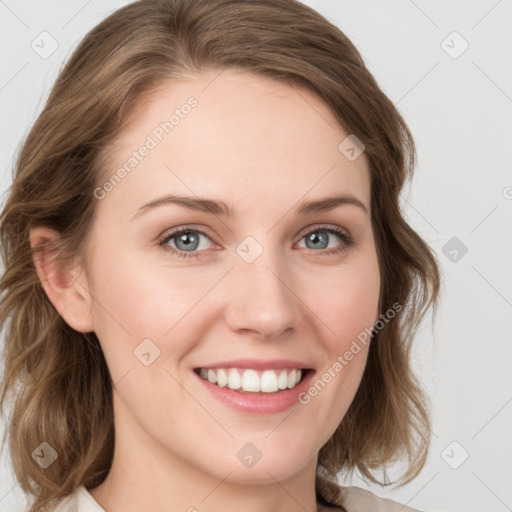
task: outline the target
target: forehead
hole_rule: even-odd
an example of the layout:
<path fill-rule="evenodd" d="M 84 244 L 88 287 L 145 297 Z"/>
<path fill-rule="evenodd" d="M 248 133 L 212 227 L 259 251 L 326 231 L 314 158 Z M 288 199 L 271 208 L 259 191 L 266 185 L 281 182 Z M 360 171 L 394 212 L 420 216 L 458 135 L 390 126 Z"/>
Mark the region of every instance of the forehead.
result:
<path fill-rule="evenodd" d="M 334 192 L 353 193 L 370 208 L 370 186 L 369 172 L 364 154 L 351 162 L 339 151 L 339 145 L 349 134 L 341 127 L 328 106 L 310 91 L 267 78 L 231 70 L 204 73 L 184 79 L 166 81 L 142 98 L 123 120 L 127 126 L 110 148 L 105 180 L 124 166 L 123 178 L 108 195 L 108 202 L 116 202 L 120 208 L 129 208 L 162 192 L 185 192 L 207 197 L 214 196 L 232 203 L 237 200 L 233 196 L 234 190 L 239 200 L 259 198 L 263 201 L 278 198 L 299 200 L 303 195 L 316 196 Z"/>

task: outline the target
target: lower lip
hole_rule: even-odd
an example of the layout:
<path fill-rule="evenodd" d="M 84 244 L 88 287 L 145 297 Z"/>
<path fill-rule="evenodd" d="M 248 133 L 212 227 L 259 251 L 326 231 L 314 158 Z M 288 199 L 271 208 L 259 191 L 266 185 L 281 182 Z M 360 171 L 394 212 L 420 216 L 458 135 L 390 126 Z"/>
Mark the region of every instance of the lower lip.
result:
<path fill-rule="evenodd" d="M 198 378 L 206 389 L 211 393 L 213 397 L 232 408 L 241 412 L 261 414 L 270 414 L 283 412 L 295 405 L 300 403 L 298 397 L 302 393 L 307 389 L 315 371 L 309 370 L 301 382 L 293 388 L 279 391 L 274 393 L 242 393 L 232 390 L 227 387 L 221 387 L 202 378 L 194 371 L 194 375 Z"/>

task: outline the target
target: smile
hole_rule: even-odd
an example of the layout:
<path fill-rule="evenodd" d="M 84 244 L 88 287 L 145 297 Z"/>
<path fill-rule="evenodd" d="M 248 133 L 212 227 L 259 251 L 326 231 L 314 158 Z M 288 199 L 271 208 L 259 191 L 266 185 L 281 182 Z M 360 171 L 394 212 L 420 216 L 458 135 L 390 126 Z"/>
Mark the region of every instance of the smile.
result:
<path fill-rule="evenodd" d="M 242 393 L 248 392 L 259 393 L 274 393 L 288 389 L 292 389 L 300 383 L 303 377 L 309 370 L 288 368 L 259 370 L 247 368 L 199 368 L 194 371 L 203 379 L 220 387 L 226 387 L 232 390 Z"/>

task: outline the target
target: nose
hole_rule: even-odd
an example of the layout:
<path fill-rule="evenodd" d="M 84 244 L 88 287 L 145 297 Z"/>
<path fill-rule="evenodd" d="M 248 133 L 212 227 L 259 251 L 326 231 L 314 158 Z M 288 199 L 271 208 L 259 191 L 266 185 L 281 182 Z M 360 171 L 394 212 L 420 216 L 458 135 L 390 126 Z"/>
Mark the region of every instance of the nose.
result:
<path fill-rule="evenodd" d="M 291 284 L 287 278 L 282 266 L 278 266 L 274 258 L 269 257 L 267 250 L 255 261 L 250 263 L 240 260 L 235 263 L 235 267 L 230 273 L 227 294 L 226 320 L 230 328 L 235 332 L 243 332 L 247 331 L 258 334 L 261 339 L 275 339 L 294 329 L 299 306 L 298 299 L 294 294 Z"/>

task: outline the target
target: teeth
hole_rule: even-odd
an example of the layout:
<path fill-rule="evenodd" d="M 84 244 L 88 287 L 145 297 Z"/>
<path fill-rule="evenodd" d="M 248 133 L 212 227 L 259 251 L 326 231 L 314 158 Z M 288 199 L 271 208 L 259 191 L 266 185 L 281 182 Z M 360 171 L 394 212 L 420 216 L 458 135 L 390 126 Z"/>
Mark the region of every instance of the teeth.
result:
<path fill-rule="evenodd" d="M 222 369 L 219 369 L 217 372 L 217 383 L 220 387 L 224 387 L 227 385 L 228 381 L 228 377 L 226 371 Z"/>
<path fill-rule="evenodd" d="M 209 369 L 207 374 L 208 376 L 208 380 L 212 383 L 216 383 L 217 381 L 217 375 L 215 371 L 210 369 Z"/>
<path fill-rule="evenodd" d="M 242 392 L 259 392 L 270 393 L 293 388 L 299 383 L 302 373 L 300 369 L 284 369 L 259 371 L 252 369 L 222 368 L 212 369 L 207 369 L 201 368 L 199 373 L 202 378 L 221 387 L 225 387 Z"/>
<path fill-rule="evenodd" d="M 287 384 L 288 388 L 292 388 L 295 386 L 296 382 L 296 373 L 295 375 L 293 371 L 288 374 L 288 380 Z"/>
<path fill-rule="evenodd" d="M 274 392 L 278 391 L 278 378 L 275 371 L 267 370 L 262 373 L 261 379 L 261 391 L 266 392 Z"/>
<path fill-rule="evenodd" d="M 239 372 L 234 368 L 229 369 L 228 378 L 228 386 L 229 388 L 234 390 L 239 389 L 242 387 L 242 379 Z"/>
<path fill-rule="evenodd" d="M 281 389 L 285 389 L 287 388 L 288 378 L 287 373 L 283 371 L 284 372 L 281 372 L 278 378 L 278 388 Z"/>
<path fill-rule="evenodd" d="M 245 391 L 256 392 L 260 392 L 261 388 L 260 378 L 255 370 L 247 369 L 244 373 L 242 377 L 242 389 Z"/>

